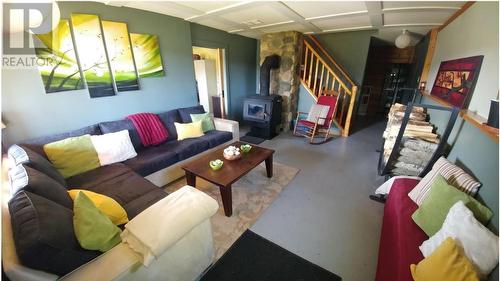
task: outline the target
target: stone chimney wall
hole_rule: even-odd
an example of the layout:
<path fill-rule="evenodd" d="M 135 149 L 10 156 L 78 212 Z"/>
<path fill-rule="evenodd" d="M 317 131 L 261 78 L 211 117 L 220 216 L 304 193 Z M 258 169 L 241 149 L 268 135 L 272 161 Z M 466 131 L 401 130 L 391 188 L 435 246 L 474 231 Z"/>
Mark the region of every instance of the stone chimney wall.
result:
<path fill-rule="evenodd" d="M 295 31 L 283 32 L 264 34 L 260 41 L 260 65 L 268 55 L 278 54 L 281 58 L 280 69 L 271 70 L 270 85 L 270 95 L 276 94 L 282 96 L 283 100 L 282 119 L 282 131 L 289 131 L 291 126 L 291 121 L 294 119 L 297 112 L 298 100 L 298 95 L 300 80 L 299 76 L 300 70 L 300 63 L 302 47 L 302 34 Z"/>

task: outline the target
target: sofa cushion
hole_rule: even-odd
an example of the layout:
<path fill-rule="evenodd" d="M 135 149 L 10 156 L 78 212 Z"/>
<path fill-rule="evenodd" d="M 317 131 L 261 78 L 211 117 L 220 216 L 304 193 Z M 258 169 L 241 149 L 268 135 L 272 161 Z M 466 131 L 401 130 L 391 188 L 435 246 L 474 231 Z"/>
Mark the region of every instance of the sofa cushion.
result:
<path fill-rule="evenodd" d="M 202 105 L 198 105 L 196 106 L 183 108 L 179 108 L 178 110 L 182 123 L 191 123 L 192 121 L 190 114 L 198 114 L 205 113 L 204 109 Z"/>
<path fill-rule="evenodd" d="M 94 192 L 89 190 L 79 189 L 72 189 L 67 192 L 75 203 L 76 198 L 80 192 L 84 193 L 100 211 L 104 214 L 116 225 L 121 225 L 127 223 L 129 220 L 126 212 L 124 208 L 115 200 L 108 196 Z"/>
<path fill-rule="evenodd" d="M 142 151 L 135 157 L 124 162 L 123 163 L 136 172 L 142 176 L 146 176 L 169 166 L 179 161 L 179 158 L 175 150 L 169 150 L 164 147 L 168 142 L 161 145 L 147 148 Z"/>
<path fill-rule="evenodd" d="M 101 135 L 97 135 L 91 136 L 91 140 L 94 147 L 97 153 L 101 166 L 109 165 L 115 163 L 121 162 L 126 160 L 137 156 L 137 153 L 131 141 L 130 136 L 130 132 L 127 130 L 123 130 L 118 132 L 112 133 L 108 133 Z"/>
<path fill-rule="evenodd" d="M 177 140 L 182 140 L 192 138 L 197 138 L 203 136 L 204 134 L 202 126 L 202 121 L 195 121 L 197 122 L 187 123 L 175 123 L 176 131 L 177 129 L 178 136 Z"/>
<path fill-rule="evenodd" d="M 61 174 L 65 179 L 75 175 L 100 167 L 99 158 L 91 140 L 90 135 L 82 135 L 84 136 L 73 137 L 46 144 L 43 147 L 45 153 L 54 166 Z"/>
<path fill-rule="evenodd" d="M 479 275 L 474 266 L 466 256 L 460 244 L 451 237 L 448 237 L 430 256 L 420 262 L 418 265 L 412 264 L 410 268 L 413 279 L 419 281 L 431 281 L 435 280 L 446 281 L 480 281 Z"/>
<path fill-rule="evenodd" d="M 179 113 L 177 109 L 176 110 L 172 110 L 158 114 L 158 116 L 166 128 L 168 132 L 168 136 L 167 141 L 174 140 L 178 139 L 177 138 L 177 134 L 176 129 L 174 125 L 174 122 L 182 122 Z"/>
<path fill-rule="evenodd" d="M 163 144 L 161 147 L 166 150 L 171 151 L 175 151 L 179 157 L 179 161 L 181 161 L 189 158 L 207 150 L 210 148 L 209 142 L 201 137 L 197 138 L 187 139 L 180 141 L 172 141 L 168 143 Z"/>
<path fill-rule="evenodd" d="M 128 173 L 133 171 L 125 165 L 121 163 L 115 163 L 110 165 L 100 167 L 72 177 L 67 179 L 68 187 L 69 189 L 80 188 L 85 189 L 89 189 L 100 184 L 123 174 Z"/>
<path fill-rule="evenodd" d="M 80 136 L 88 134 L 89 135 L 97 135 L 102 134 L 97 123 L 93 125 L 87 126 L 83 128 L 63 133 L 51 135 L 30 140 L 25 141 L 21 144 L 23 144 L 30 149 L 43 156 L 46 157 L 43 147 L 45 144 L 65 139 L 67 138 Z"/>
<path fill-rule="evenodd" d="M 409 197 L 420 206 L 424 201 L 428 195 L 432 185 L 437 176 L 442 175 L 450 185 L 467 194 L 473 196 L 475 196 L 481 184 L 461 168 L 447 160 L 446 158 L 440 157 L 435 163 L 429 172 L 409 194 Z"/>
<path fill-rule="evenodd" d="M 143 147 L 141 143 L 140 137 L 134 125 L 131 120 L 125 119 L 121 120 L 104 122 L 99 123 L 99 127 L 101 131 L 103 134 L 112 133 L 118 132 L 124 130 L 128 130 L 129 132 L 130 138 L 134 147 L 136 151 L 140 151 Z"/>
<path fill-rule="evenodd" d="M 21 261 L 24 265 L 34 269 L 41 270 L 56 274 L 61 276 L 66 274 L 97 257 L 101 253 L 94 251 L 83 250 L 76 239 L 73 228 L 73 214 L 72 210 L 47 199 L 26 191 L 20 191 L 8 202 L 15 245 L 17 253 Z"/>
<path fill-rule="evenodd" d="M 32 168 L 20 164 L 10 169 L 9 174 L 10 183 L 12 190 L 12 194 L 15 194 L 20 191 L 24 190 L 33 193 L 71 209 L 73 205 L 73 203 L 67 192 L 66 188 L 56 181 L 48 176 Z"/>
<path fill-rule="evenodd" d="M 215 130 L 214 117 L 212 113 L 203 113 L 201 114 L 190 114 L 190 116 L 193 122 L 202 121 L 202 128 L 205 133 L 209 131 Z"/>
<path fill-rule="evenodd" d="M 476 267 L 482 276 L 487 276 L 498 265 L 499 247 L 499 237 L 496 235 L 474 218 L 473 212 L 465 205 L 463 201 L 457 201 L 449 211 L 441 229 L 433 236 L 427 240 L 419 247 L 422 253 L 425 257 L 429 257 L 447 237 L 453 237 L 460 245 L 463 249 L 467 257 Z"/>
<path fill-rule="evenodd" d="M 213 148 L 224 143 L 232 140 L 233 136 L 231 132 L 213 130 L 211 131 L 206 132 L 204 136 L 203 136 L 199 138 L 206 141 L 208 141 L 210 148 Z"/>
<path fill-rule="evenodd" d="M 75 234 L 81 246 L 85 249 L 94 250 L 98 250 L 102 252 L 106 252 L 121 242 L 121 238 L 120 237 L 121 231 L 105 214 L 100 211 L 90 199 L 83 192 L 79 192 L 76 196 L 74 204 L 74 210 L 73 223 Z"/>
<path fill-rule="evenodd" d="M 435 179 L 426 198 L 418 209 L 413 213 L 412 217 L 415 223 L 426 232 L 427 235 L 431 236 L 438 232 L 443 224 L 450 209 L 456 202 L 463 201 L 469 209 L 473 212 L 475 217 L 482 223 L 486 225 L 492 216 L 492 212 L 486 207 L 472 197 L 448 184 L 444 176 L 438 175 Z"/>
<path fill-rule="evenodd" d="M 11 163 L 15 166 L 22 164 L 37 170 L 45 174 L 58 182 L 65 187 L 66 184 L 65 179 L 49 161 L 41 155 L 28 148 L 21 145 L 12 145 L 8 150 L 8 156 Z"/>
<path fill-rule="evenodd" d="M 113 177 L 106 181 L 102 182 L 97 185 L 85 188 L 82 188 L 110 197 L 119 203 L 125 210 L 130 220 L 142 211 L 157 201 L 167 196 L 167 193 L 144 178 L 134 172 L 130 171 L 129 172 Z"/>

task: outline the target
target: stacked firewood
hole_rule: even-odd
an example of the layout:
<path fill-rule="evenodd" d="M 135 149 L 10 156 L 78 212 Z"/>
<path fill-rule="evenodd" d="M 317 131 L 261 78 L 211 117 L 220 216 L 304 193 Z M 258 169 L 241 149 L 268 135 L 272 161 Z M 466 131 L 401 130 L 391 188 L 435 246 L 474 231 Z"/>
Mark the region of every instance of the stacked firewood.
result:
<path fill-rule="evenodd" d="M 389 164 L 391 168 L 391 173 L 395 175 L 401 175 L 418 176 L 430 160 L 439 143 L 439 136 L 434 132 L 434 125 L 426 121 L 427 119 L 427 114 L 424 108 L 420 107 L 413 107 L 408 123 L 404 132 L 402 140 L 399 147 L 395 148 L 394 147 L 405 114 L 406 106 L 396 103 L 391 108 L 389 113 L 387 126 L 383 136 L 385 140 L 384 145 L 384 161 L 386 164 L 394 148 L 398 150 L 398 155 L 394 161 Z"/>

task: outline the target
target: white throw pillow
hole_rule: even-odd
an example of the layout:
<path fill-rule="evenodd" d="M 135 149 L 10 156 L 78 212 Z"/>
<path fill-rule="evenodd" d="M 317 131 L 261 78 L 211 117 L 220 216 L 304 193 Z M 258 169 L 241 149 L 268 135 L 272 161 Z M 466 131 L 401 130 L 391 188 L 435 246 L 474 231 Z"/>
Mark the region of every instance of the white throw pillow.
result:
<path fill-rule="evenodd" d="M 126 160 L 138 156 L 132 144 L 128 130 L 122 130 L 122 131 L 100 135 L 92 135 L 91 140 L 98 155 L 101 166 L 108 165 L 114 163 L 121 162 Z"/>
<path fill-rule="evenodd" d="M 473 213 L 465 205 L 462 201 L 458 201 L 450 209 L 441 229 L 434 235 L 427 240 L 419 247 L 424 257 L 428 257 L 446 238 L 451 237 L 455 239 L 464 249 L 465 254 L 470 261 L 475 265 L 479 273 L 486 276 L 494 269 L 498 262 L 498 257 L 499 253 L 498 249 L 499 245 L 498 237 L 494 234 L 478 221 L 474 217 Z"/>
<path fill-rule="evenodd" d="M 324 125 L 325 121 L 324 117 L 325 118 L 327 117 L 330 106 L 318 104 L 314 104 L 311 108 L 309 112 L 306 120 L 315 123 L 317 122 L 320 125 Z"/>
<path fill-rule="evenodd" d="M 421 180 L 421 177 L 411 176 L 394 176 L 385 182 L 381 185 L 375 190 L 375 194 L 378 194 L 385 195 L 389 194 L 393 184 L 396 179 L 410 179 Z"/>
<path fill-rule="evenodd" d="M 449 184 L 471 196 L 475 196 L 481 184 L 478 182 L 462 169 L 449 161 L 445 157 L 440 157 L 435 163 L 431 171 L 418 183 L 414 189 L 410 191 L 408 195 L 416 204 L 420 206 L 426 198 L 437 175 L 442 175 Z"/>

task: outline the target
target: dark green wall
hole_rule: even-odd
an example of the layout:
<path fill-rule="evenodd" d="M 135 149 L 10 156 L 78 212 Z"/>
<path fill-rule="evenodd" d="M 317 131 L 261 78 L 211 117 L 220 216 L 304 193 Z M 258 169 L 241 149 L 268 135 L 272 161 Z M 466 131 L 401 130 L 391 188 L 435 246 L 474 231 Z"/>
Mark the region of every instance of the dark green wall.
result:
<path fill-rule="evenodd" d="M 409 75 L 408 79 L 409 83 L 408 82 L 408 87 L 414 88 L 418 88 L 419 79 L 424 65 L 430 39 L 430 32 L 428 34 L 421 38 L 421 40 L 415 45 L 414 62 L 410 67 Z"/>
<path fill-rule="evenodd" d="M 138 112 L 160 112 L 180 107 L 197 105 L 196 88 L 192 58 L 192 42 L 222 44 L 227 47 L 230 98 L 231 115 L 238 117 L 241 113 L 241 100 L 246 95 L 255 93 L 256 77 L 256 40 L 193 24 L 178 18 L 131 8 L 117 7 L 94 2 L 59 2 L 62 18 L 68 19 L 71 13 L 89 13 L 99 15 L 102 20 L 120 21 L 128 24 L 129 32 L 158 34 L 162 59 L 166 73 L 165 77 L 144 78 L 139 80 L 140 90 L 136 91 L 122 92 L 110 97 L 89 99 L 88 89 L 47 94 L 45 93 L 41 77 L 37 69 L 2 69 L 2 116 L 8 127 L 1 131 L 6 145 L 22 140 L 80 128 L 97 122 L 120 119 L 127 115 Z"/>
<path fill-rule="evenodd" d="M 490 228 L 498 234 L 499 216 L 499 147 L 497 142 L 496 142 L 471 124 L 460 117 L 458 117 L 448 141 L 451 149 L 447 158 L 470 173 L 482 183 L 478 198 L 484 203 L 493 211 L 494 215 L 490 223 Z M 437 126 L 439 133 L 442 135 L 450 114 L 433 110 L 428 113 L 431 117 L 430 122 Z M 421 103 L 426 104 L 440 105 L 430 99 L 423 97 Z"/>
<path fill-rule="evenodd" d="M 204 47 L 219 48 L 225 48 L 226 51 L 228 84 L 228 92 L 225 97 L 229 97 L 228 101 L 229 109 L 229 115 L 231 119 L 241 120 L 242 116 L 243 99 L 248 96 L 256 94 L 256 70 L 257 64 L 256 60 L 257 46 L 257 40 L 232 34 L 219 30 L 193 23 L 191 23 L 191 39 L 193 45 Z"/>
<path fill-rule="evenodd" d="M 317 35 L 317 37 L 322 44 L 338 63 L 346 70 L 356 84 L 360 87 L 363 81 L 364 74 L 370 43 L 371 36 L 373 36 L 377 32 L 369 30 L 371 31 L 359 31 L 324 34 Z"/>

